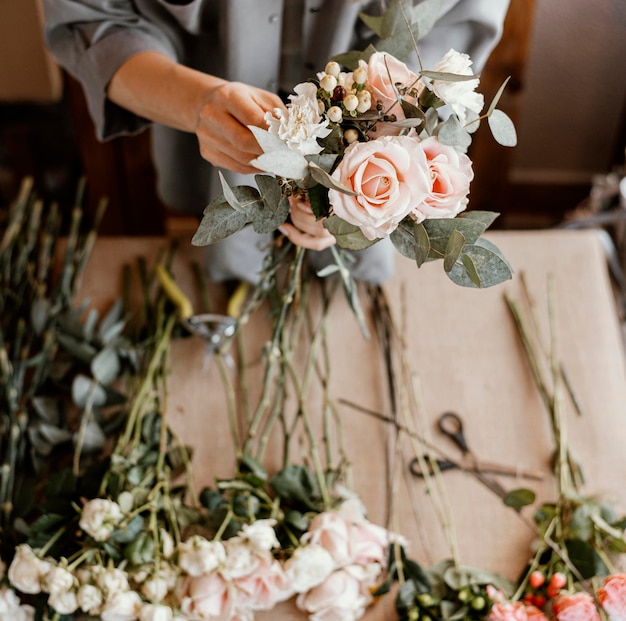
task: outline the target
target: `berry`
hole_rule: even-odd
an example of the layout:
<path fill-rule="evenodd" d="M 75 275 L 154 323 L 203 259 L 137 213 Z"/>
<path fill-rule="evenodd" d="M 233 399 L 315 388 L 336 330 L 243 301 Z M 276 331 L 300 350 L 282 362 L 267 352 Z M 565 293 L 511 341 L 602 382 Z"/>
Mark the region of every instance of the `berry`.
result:
<path fill-rule="evenodd" d="M 529 577 L 529 583 L 532 588 L 537 589 L 541 588 L 545 582 L 545 578 L 544 574 L 540 571 L 536 570 L 531 573 Z"/>

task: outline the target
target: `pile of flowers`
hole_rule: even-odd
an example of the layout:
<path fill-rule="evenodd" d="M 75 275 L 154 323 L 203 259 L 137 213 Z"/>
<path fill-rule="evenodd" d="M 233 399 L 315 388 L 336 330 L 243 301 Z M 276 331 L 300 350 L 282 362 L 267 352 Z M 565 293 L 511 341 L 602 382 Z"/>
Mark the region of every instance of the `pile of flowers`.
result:
<path fill-rule="evenodd" d="M 411 36 L 402 2 L 391 2 L 387 12 L 391 17 L 380 22 L 381 49 L 346 54 L 328 63 L 323 71 L 307 82 L 296 85 L 286 108 L 266 114 L 267 130 L 250 127 L 264 153 L 250 163 L 267 174 L 256 174 L 257 187 L 241 186 L 230 187 L 222 176 L 222 193 L 209 204 L 191 243 L 195 245 L 212 244 L 251 224 L 257 233 L 268 233 L 280 228 L 290 215 L 290 197 L 308 201 L 315 216 L 334 237 L 340 249 L 360 250 L 389 237 L 398 251 L 421 266 L 424 262 L 442 258 L 446 274 L 458 285 L 487 288 L 511 277 L 511 268 L 497 248 L 480 237 L 498 215 L 490 212 L 466 211 L 473 172 L 471 159 L 465 154 L 482 119 L 487 118 L 495 138 L 503 145 L 512 146 L 517 142 L 514 127 L 507 115 L 496 107 L 502 88 L 483 116 L 484 97 L 476 91 L 480 81 L 471 71 L 472 60 L 465 54 L 450 49 L 431 72 L 422 68 L 416 73 L 387 49 L 411 50 Z M 333 245 L 337 270 L 346 279 L 345 262 Z M 391 33 L 384 30 L 389 23 L 403 24 Z"/>

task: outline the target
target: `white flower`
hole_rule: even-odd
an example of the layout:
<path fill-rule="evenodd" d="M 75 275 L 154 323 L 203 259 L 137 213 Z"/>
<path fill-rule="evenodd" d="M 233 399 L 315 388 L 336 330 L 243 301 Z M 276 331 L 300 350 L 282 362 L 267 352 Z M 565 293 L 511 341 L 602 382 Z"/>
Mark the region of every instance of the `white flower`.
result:
<path fill-rule="evenodd" d="M 139 621 L 173 621 L 173 612 L 171 608 L 164 605 L 146 604 L 141 609 L 139 616 Z"/>
<path fill-rule="evenodd" d="M 109 598 L 120 592 L 124 592 L 130 590 L 127 573 L 117 568 L 107 568 L 97 575 L 97 582 L 107 598 Z"/>
<path fill-rule="evenodd" d="M 21 605 L 20 601 L 16 593 L 10 588 L 4 586 L 0 588 L 0 620 L 5 621 L 33 621 L 35 611 L 33 607 L 28 605 Z"/>
<path fill-rule="evenodd" d="M 51 593 L 47 603 L 58 613 L 64 615 L 73 613 L 79 608 L 76 592 L 69 590 L 58 590 Z"/>
<path fill-rule="evenodd" d="M 102 592 L 96 585 L 86 584 L 80 587 L 77 594 L 77 598 L 78 604 L 82 611 L 94 616 L 99 615 L 104 599 Z"/>
<path fill-rule="evenodd" d="M 276 522 L 271 519 L 261 519 L 249 524 L 244 525 L 242 531 L 242 535 L 256 550 L 263 551 L 267 551 L 280 546 L 273 527 Z"/>
<path fill-rule="evenodd" d="M 15 555 L 8 571 L 8 577 L 11 585 L 23 593 L 36 594 L 41 592 L 42 584 L 42 579 L 52 567 L 51 563 L 39 559 L 27 544 L 21 544 L 16 549 Z"/>
<path fill-rule="evenodd" d="M 227 541 L 227 552 L 226 557 L 220 572 L 226 580 L 232 580 L 246 576 L 254 572 L 259 564 L 259 559 L 252 548 L 245 541 L 238 538 L 232 538 Z"/>
<path fill-rule="evenodd" d="M 179 566 L 188 574 L 195 577 L 212 572 L 225 560 L 226 556 L 224 545 L 220 542 L 212 542 L 198 535 L 194 535 L 184 542 L 179 545 Z"/>
<path fill-rule="evenodd" d="M 469 80 L 458 81 L 433 80 L 432 86 L 436 95 L 452 108 L 462 123 L 466 121 L 467 109 L 477 114 L 482 110 L 484 103 L 484 95 L 474 92 L 479 84 L 479 78 Z M 435 71 L 465 75 L 472 75 L 471 66 L 472 62 L 467 54 L 457 52 L 451 48 L 435 66 Z"/>
<path fill-rule="evenodd" d="M 97 541 L 106 541 L 125 516 L 120 507 L 116 502 L 102 498 L 97 498 L 89 501 L 84 505 L 79 525 L 87 534 Z"/>
<path fill-rule="evenodd" d="M 58 567 L 52 567 L 45 577 L 44 582 L 44 590 L 51 594 L 68 591 L 75 585 L 75 578 L 73 574 L 65 568 L 56 566 Z"/>
<path fill-rule="evenodd" d="M 291 587 L 297 593 L 303 593 L 320 584 L 332 573 L 335 568 L 335 563 L 330 553 L 321 546 L 312 544 L 302 547 L 296 549 L 294 553 L 285 564 L 284 568 Z"/>
<path fill-rule="evenodd" d="M 118 592 L 107 600 L 100 616 L 102 621 L 137 621 L 143 604 L 139 595 L 135 591 Z"/>
<path fill-rule="evenodd" d="M 159 530 L 161 546 L 161 550 L 164 558 L 169 559 L 173 555 L 174 549 L 174 540 L 172 536 L 168 531 L 161 527 Z"/>
<path fill-rule="evenodd" d="M 290 102 L 285 110 L 275 109 L 273 114 L 269 112 L 265 114 L 265 119 L 268 125 L 268 131 L 281 139 L 292 149 L 304 155 L 321 153 L 322 148 L 317 142 L 317 138 L 324 138 L 332 131 L 328 126 L 328 120 L 323 118 L 320 114 L 317 98 L 317 90 L 314 84 L 308 83 L 297 84 L 294 89 L 295 95 L 290 95 Z"/>
<path fill-rule="evenodd" d="M 141 591 L 147 600 L 152 601 L 160 601 L 164 600 L 168 593 L 176 585 L 176 575 L 173 569 L 169 566 L 163 566 L 156 572 L 148 577 L 141 586 Z"/>

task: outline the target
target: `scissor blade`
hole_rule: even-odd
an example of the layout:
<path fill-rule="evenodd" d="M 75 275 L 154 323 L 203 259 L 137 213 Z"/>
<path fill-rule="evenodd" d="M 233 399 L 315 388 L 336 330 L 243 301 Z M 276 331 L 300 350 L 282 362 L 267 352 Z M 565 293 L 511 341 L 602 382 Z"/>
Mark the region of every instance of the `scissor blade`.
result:
<path fill-rule="evenodd" d="M 479 461 L 473 466 L 478 470 L 484 473 L 497 474 L 510 477 L 514 477 L 535 480 L 542 480 L 546 475 L 541 471 L 515 467 L 493 462 Z"/>

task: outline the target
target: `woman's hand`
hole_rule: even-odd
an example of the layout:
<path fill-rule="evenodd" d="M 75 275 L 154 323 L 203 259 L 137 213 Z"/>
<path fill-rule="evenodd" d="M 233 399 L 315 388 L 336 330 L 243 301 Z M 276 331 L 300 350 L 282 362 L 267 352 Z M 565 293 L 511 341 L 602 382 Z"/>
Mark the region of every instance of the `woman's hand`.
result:
<path fill-rule="evenodd" d="M 336 243 L 335 237 L 326 229 L 324 228 L 322 220 L 317 221 L 308 201 L 292 197 L 289 197 L 290 209 L 291 223 L 285 223 L 277 228 L 293 243 L 303 247 L 312 250 L 320 251 L 330 247 Z"/>

